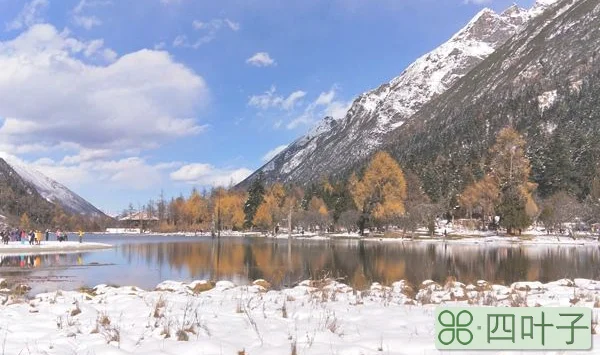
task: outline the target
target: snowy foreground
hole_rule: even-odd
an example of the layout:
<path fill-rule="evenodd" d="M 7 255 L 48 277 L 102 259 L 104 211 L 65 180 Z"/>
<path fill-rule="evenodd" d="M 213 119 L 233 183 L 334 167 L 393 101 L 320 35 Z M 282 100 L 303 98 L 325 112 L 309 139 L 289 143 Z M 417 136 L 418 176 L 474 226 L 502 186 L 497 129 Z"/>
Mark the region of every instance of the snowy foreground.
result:
<path fill-rule="evenodd" d="M 22 243 L 17 241 L 12 241 L 7 244 L 0 244 L 0 253 L 4 255 L 15 253 L 30 253 L 43 254 L 49 252 L 53 252 L 62 251 L 60 252 L 91 250 L 112 248 L 112 245 L 103 243 L 98 243 L 86 242 L 80 243 L 77 241 L 67 241 L 63 242 L 53 241 L 42 241 L 40 245 L 31 245 L 27 242 Z"/>
<path fill-rule="evenodd" d="M 28 300 L 15 295 L 0 295 L 0 345 L 2 354 L 271 354 L 435 354 L 433 313 L 437 304 L 525 306 L 586 306 L 594 309 L 594 323 L 600 306 L 600 282 L 580 279 L 542 284 L 538 282 L 515 283 L 509 287 L 493 285 L 481 280 L 475 285 L 466 285 L 450 280 L 444 286 L 428 281 L 414 288 L 401 281 L 387 288 L 374 283 L 369 290 L 358 292 L 347 286 L 333 281 L 304 281 L 294 288 L 271 292 L 266 281 L 260 280 L 249 286 L 237 286 L 227 281 L 213 283 L 198 281 L 187 284 L 170 281 L 163 282 L 153 291 L 145 291 L 135 287 L 112 287 L 100 285 L 92 289 L 77 291 L 61 291 L 39 294 Z"/>

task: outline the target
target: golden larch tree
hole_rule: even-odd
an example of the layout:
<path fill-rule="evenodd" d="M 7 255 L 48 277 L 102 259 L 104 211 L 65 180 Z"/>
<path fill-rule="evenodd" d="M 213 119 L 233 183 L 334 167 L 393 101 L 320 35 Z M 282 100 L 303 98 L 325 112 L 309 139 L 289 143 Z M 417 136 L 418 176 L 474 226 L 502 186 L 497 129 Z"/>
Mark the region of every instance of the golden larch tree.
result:
<path fill-rule="evenodd" d="M 404 202 L 407 196 L 407 191 L 406 182 L 403 171 L 397 162 L 387 152 L 378 152 L 371 160 L 360 181 L 354 173 L 349 180 L 349 186 L 352 197 L 357 207 L 362 213 L 361 221 L 359 221 L 359 227 L 362 234 L 367 223 L 374 219 L 380 222 L 388 222 L 404 214 L 405 210 Z"/>

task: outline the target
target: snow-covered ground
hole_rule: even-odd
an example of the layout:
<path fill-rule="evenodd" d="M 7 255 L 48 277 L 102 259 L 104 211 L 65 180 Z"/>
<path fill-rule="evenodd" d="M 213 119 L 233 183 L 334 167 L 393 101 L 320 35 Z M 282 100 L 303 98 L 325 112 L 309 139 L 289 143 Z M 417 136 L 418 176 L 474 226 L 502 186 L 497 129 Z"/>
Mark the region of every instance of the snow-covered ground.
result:
<path fill-rule="evenodd" d="M 112 245 L 103 243 L 87 242 L 80 243 L 77 241 L 67 241 L 63 242 L 53 241 L 42 241 L 40 245 L 31 245 L 27 242 L 12 241 L 7 244 L 0 244 L 0 254 L 7 255 L 13 253 L 17 253 L 21 254 L 26 253 L 34 253 L 38 254 L 73 251 L 91 250 L 112 248 Z"/>
<path fill-rule="evenodd" d="M 374 284 L 367 291 L 358 291 L 334 281 L 304 281 L 294 288 L 277 291 L 268 290 L 268 282 L 261 280 L 250 286 L 237 286 L 227 281 L 213 283 L 198 281 L 187 284 L 171 281 L 162 282 L 155 291 L 145 291 L 132 286 L 116 288 L 103 285 L 84 291 L 61 291 L 39 294 L 29 300 L 16 296 L 0 296 L 0 351 L 5 354 L 226 354 L 437 354 L 434 344 L 434 309 L 438 304 L 510 306 L 585 306 L 593 309 L 595 322 L 600 306 L 600 282 L 582 279 L 568 280 L 564 279 L 546 284 L 535 282 L 516 283 L 510 286 L 491 285 L 484 281 L 468 286 L 450 279 L 444 286 L 428 281 L 415 288 L 400 280 L 390 287 Z"/>

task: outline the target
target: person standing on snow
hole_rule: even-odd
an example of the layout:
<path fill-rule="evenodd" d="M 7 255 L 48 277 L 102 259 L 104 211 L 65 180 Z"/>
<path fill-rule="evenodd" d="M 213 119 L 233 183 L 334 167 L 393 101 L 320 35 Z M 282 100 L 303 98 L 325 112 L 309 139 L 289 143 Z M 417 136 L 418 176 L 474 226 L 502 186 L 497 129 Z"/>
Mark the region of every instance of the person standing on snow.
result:
<path fill-rule="evenodd" d="M 79 243 L 82 243 L 83 235 L 84 237 L 84 232 L 80 229 L 78 233 L 79 237 Z"/>

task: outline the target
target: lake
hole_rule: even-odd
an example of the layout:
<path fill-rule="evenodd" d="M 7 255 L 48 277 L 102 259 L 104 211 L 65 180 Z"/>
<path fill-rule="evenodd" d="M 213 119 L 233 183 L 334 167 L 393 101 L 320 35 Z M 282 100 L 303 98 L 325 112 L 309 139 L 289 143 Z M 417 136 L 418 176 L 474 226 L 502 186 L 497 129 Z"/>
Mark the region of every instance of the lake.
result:
<path fill-rule="evenodd" d="M 286 287 L 308 278 L 334 277 L 356 288 L 365 288 L 373 282 L 387 284 L 403 279 L 416 284 L 428 279 L 444 282 L 449 275 L 467 284 L 483 278 L 493 283 L 508 284 L 522 280 L 547 282 L 563 278 L 579 278 L 600 279 L 600 245 L 574 246 L 555 245 L 541 246 L 518 246 L 468 245 L 437 243 L 360 241 L 356 240 L 295 240 L 289 249 L 287 240 L 281 239 L 224 237 L 220 239 L 200 237 L 134 235 L 86 235 L 86 241 L 114 244 L 113 249 L 76 253 L 41 255 L 0 256 L 0 276 L 14 282 L 23 282 L 33 287 L 31 293 L 61 289 L 69 290 L 84 286 L 94 286 L 98 284 L 133 285 L 150 290 L 163 280 L 191 281 L 199 279 L 230 280 L 238 284 L 245 284 L 259 278 L 264 278 L 277 288 Z"/>

